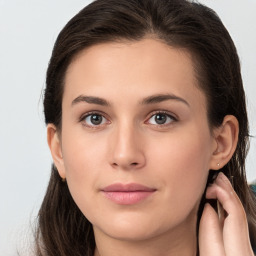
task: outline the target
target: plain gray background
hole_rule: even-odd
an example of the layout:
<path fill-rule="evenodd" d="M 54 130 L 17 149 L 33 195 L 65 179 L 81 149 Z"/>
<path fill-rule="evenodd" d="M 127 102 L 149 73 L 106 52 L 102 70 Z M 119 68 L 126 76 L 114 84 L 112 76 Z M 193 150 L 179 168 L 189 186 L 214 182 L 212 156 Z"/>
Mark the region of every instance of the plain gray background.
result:
<path fill-rule="evenodd" d="M 46 131 L 43 119 L 41 93 L 44 86 L 46 68 L 54 42 L 59 32 L 66 22 L 90 1 L 72 0 L 0 0 L 0 203 L 0 256 L 17 255 L 16 248 L 20 250 L 22 255 L 29 255 L 25 252 L 31 236 L 31 228 L 34 224 L 36 215 L 44 194 L 49 177 L 51 160 L 46 143 Z M 248 99 L 248 106 L 250 122 L 250 135 L 256 135 L 256 43 L 256 0 L 201 0 L 201 2 L 211 7 L 217 12 L 228 29 L 237 47 L 241 59 L 244 84 Z M 251 138 L 251 148 L 247 162 L 247 174 L 249 183 L 256 178 L 255 164 L 256 138 Z"/>

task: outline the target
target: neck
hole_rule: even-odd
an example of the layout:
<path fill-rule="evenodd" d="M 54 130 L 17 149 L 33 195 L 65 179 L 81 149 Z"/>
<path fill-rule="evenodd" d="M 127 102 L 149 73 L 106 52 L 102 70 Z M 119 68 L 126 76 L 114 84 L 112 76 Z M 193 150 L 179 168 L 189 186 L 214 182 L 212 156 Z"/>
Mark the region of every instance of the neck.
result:
<path fill-rule="evenodd" d="M 160 256 L 196 256 L 197 250 L 196 222 L 195 220 L 192 225 L 190 220 L 181 226 L 171 230 L 163 234 L 156 236 L 143 240 L 136 241 L 126 240 L 122 240 L 111 237 L 106 234 L 100 230 L 94 227 L 95 238 L 96 244 L 96 248 L 94 256 L 132 256 Z"/>

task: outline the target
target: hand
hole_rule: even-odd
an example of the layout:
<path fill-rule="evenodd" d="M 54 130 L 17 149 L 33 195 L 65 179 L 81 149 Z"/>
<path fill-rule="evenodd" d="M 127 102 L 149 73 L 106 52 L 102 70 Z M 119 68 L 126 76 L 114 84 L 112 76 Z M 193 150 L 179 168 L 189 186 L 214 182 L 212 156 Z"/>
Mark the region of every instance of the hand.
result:
<path fill-rule="evenodd" d="M 200 256 L 254 256 L 251 246 L 249 236 L 247 219 L 244 209 L 239 199 L 227 177 L 223 173 L 219 173 L 214 183 L 207 188 L 206 195 L 206 199 L 217 199 L 223 207 L 226 213 L 225 219 L 223 221 L 219 220 L 219 216 L 210 204 L 206 202 L 200 222 L 199 231 L 199 248 Z"/>

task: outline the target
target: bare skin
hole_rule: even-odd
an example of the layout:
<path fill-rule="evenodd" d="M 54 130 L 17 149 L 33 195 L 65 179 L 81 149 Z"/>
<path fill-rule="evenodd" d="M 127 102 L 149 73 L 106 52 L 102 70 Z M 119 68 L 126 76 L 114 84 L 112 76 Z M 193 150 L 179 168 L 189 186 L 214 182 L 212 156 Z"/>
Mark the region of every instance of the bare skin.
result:
<path fill-rule="evenodd" d="M 234 116 L 226 116 L 221 127 L 209 129 L 206 108 L 207 104 L 205 94 L 199 89 L 194 70 L 191 55 L 186 51 L 173 48 L 153 39 L 145 39 L 138 42 L 109 43 L 94 46 L 80 53 L 70 65 L 66 75 L 62 108 L 63 112 L 61 133 L 53 124 L 48 125 L 48 142 L 56 166 L 61 177 L 66 178 L 71 193 L 77 205 L 93 226 L 96 243 L 95 256 L 159 256 L 196 256 L 196 223 L 198 206 L 205 188 L 209 170 L 217 170 L 229 161 L 236 147 L 238 130 L 238 123 Z M 234 239 L 246 241 L 245 246 L 237 245 L 240 255 L 251 256 L 245 219 L 237 197 L 221 196 L 231 190 L 217 179 L 216 183 L 207 191 L 207 197 L 218 199 L 230 215 L 235 217 L 227 219 L 223 230 L 225 234 L 222 239 L 222 229 L 214 232 L 210 224 L 216 225 L 216 215 L 210 207 L 206 205 L 200 230 L 200 251 L 203 256 L 210 256 L 209 251 L 224 252 L 218 247 L 229 248 Z M 151 191 L 143 198 L 139 192 L 131 191 L 120 193 L 105 191 L 109 186 L 119 183 L 126 189 L 135 183 L 146 187 Z M 213 237 L 222 243 L 214 245 L 209 241 Z M 228 251 L 229 254 L 213 254 L 219 256 L 235 256 Z"/>
<path fill-rule="evenodd" d="M 206 197 L 209 199 L 217 199 L 222 205 L 227 214 L 223 224 L 219 224 L 219 219 L 217 214 L 209 204 L 206 204 L 200 224 L 199 240 L 200 248 L 200 255 L 205 256 L 211 256 L 215 255 L 222 256 L 236 256 L 243 255 L 254 256 L 254 254 L 251 247 L 249 238 L 248 225 L 245 212 L 242 205 L 231 184 L 227 177 L 222 173 L 220 173 L 217 178 L 214 184 L 207 189 Z"/>

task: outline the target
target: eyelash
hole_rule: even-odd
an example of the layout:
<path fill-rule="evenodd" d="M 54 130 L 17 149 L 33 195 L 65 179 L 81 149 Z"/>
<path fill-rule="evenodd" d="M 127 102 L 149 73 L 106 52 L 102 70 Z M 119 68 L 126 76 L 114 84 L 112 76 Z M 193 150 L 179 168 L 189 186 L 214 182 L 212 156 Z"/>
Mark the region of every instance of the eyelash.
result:
<path fill-rule="evenodd" d="M 79 122 L 83 123 L 84 126 L 94 129 L 96 129 L 100 127 L 102 127 L 102 125 L 105 125 L 110 123 L 109 119 L 105 117 L 105 114 L 97 111 L 93 111 L 89 112 L 84 115 L 83 114 L 79 120 Z M 91 117 L 94 116 L 98 116 L 104 119 L 105 119 L 105 123 L 103 124 L 95 125 L 95 124 L 93 125 L 87 124 L 85 120 L 87 120 L 85 119 L 91 116 Z"/>
<path fill-rule="evenodd" d="M 166 111 L 159 111 L 161 110 L 157 111 L 153 112 L 154 113 L 149 115 L 151 116 L 148 118 L 147 119 L 146 123 L 148 123 L 150 125 L 157 126 L 158 127 L 163 128 L 167 126 L 172 125 L 173 122 L 177 122 L 178 120 L 174 115 Z M 168 118 L 165 119 L 171 119 L 168 123 L 160 124 L 150 124 L 149 121 L 149 120 L 155 116 L 158 115 L 162 115 Z"/>
<path fill-rule="evenodd" d="M 101 127 L 111 123 L 109 120 L 110 119 L 106 117 L 105 118 L 106 114 L 98 111 L 93 111 L 89 112 L 84 115 L 83 114 L 79 120 L 79 122 L 83 123 L 83 125 L 87 127 L 92 129 L 96 129 L 101 128 Z M 151 113 L 150 116 L 146 119 L 145 123 L 150 125 L 155 126 L 162 128 L 163 128 L 170 125 L 174 122 L 178 121 L 178 119 L 172 114 L 166 111 L 159 111 L 161 110 Z M 160 124 L 150 124 L 149 121 L 152 118 L 157 115 L 162 115 L 166 117 L 166 120 L 171 119 L 166 125 L 166 123 Z M 102 118 L 102 120 L 105 120 L 103 125 L 102 123 L 101 123 L 97 125 L 95 124 L 89 124 L 85 122 L 86 118 L 90 117 L 94 116 L 92 115 L 98 116 Z M 91 120 L 90 121 L 91 123 Z"/>

